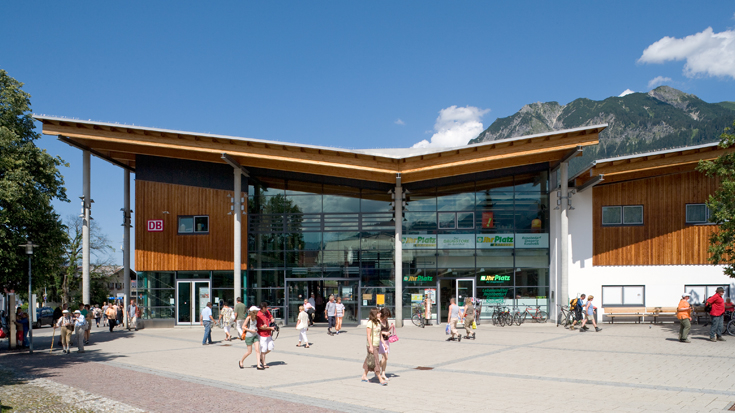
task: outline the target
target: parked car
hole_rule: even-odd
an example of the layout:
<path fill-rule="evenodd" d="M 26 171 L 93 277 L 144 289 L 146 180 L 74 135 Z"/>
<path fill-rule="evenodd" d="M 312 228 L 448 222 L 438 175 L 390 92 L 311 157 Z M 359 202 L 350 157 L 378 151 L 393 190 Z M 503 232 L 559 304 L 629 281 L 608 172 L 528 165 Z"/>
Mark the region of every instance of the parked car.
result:
<path fill-rule="evenodd" d="M 51 307 L 43 307 L 39 309 L 38 308 L 36 316 L 37 321 L 34 325 L 34 328 L 39 328 L 43 326 L 43 325 L 47 325 L 52 326 L 53 324 L 53 315 L 54 309 Z"/>

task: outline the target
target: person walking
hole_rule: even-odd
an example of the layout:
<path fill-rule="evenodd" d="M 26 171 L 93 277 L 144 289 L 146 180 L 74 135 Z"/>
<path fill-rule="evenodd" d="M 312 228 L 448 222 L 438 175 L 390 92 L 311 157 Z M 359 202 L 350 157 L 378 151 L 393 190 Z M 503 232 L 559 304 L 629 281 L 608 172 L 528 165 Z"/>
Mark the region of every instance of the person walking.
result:
<path fill-rule="evenodd" d="M 590 295 L 585 306 L 585 311 L 586 317 L 583 321 L 582 325 L 579 332 L 585 332 L 590 328 L 586 328 L 586 322 L 591 321 L 597 333 L 603 330 L 597 327 L 594 315 L 595 308 L 592 303 L 594 296 Z"/>
<path fill-rule="evenodd" d="M 113 332 L 113 330 L 116 324 L 116 320 L 117 316 L 116 306 L 115 306 L 111 304 L 107 308 L 105 312 L 108 325 L 109 329 L 109 332 Z"/>
<path fill-rule="evenodd" d="M 305 310 L 303 305 L 299 307 L 299 313 L 296 328 L 299 332 L 299 341 L 296 347 L 300 347 L 303 341 L 305 349 L 310 347 L 306 333 L 308 329 L 309 323 L 309 317 Z"/>
<path fill-rule="evenodd" d="M 91 323 L 93 316 L 91 309 L 89 304 L 85 304 L 82 313 L 84 315 L 86 323 L 85 322 L 84 340 L 84 344 L 89 344 L 89 340 L 91 332 Z"/>
<path fill-rule="evenodd" d="M 691 322 L 692 318 L 691 316 L 692 308 L 690 302 L 689 304 L 690 294 L 688 293 L 684 293 L 678 305 L 677 312 L 677 317 L 680 323 L 679 336 L 679 341 L 687 343 L 690 343 L 691 341 L 688 337 L 691 327 Z"/>
<path fill-rule="evenodd" d="M 259 334 L 257 328 L 257 318 L 259 307 L 253 306 L 249 310 L 249 314 L 244 319 L 242 325 L 243 332 L 245 336 L 244 339 L 248 349 L 247 353 L 242 357 L 238 363 L 239 367 L 243 370 L 244 366 L 244 361 L 252 352 L 255 348 L 256 360 L 256 368 L 259 370 L 264 370 L 264 368 L 261 364 L 260 357 L 260 351 Z"/>
<path fill-rule="evenodd" d="M 572 300 L 573 307 L 569 310 L 574 312 L 574 320 L 570 326 L 570 330 L 574 330 L 576 323 L 583 323 L 583 306 L 585 301 L 586 295 L 582 293 L 579 298 Z"/>
<path fill-rule="evenodd" d="M 263 368 L 269 368 L 265 361 L 266 355 L 274 349 L 274 342 L 272 338 L 272 332 L 275 328 L 271 326 L 273 319 L 272 315 L 268 310 L 268 305 L 265 301 L 261 303 L 260 311 L 257 314 L 257 329 L 259 334 L 260 346 L 260 363 Z"/>
<path fill-rule="evenodd" d="M 236 303 L 234 307 L 234 311 L 236 322 L 236 328 L 238 332 L 238 338 L 242 339 L 243 333 L 243 325 L 248 317 L 247 309 L 245 305 L 242 301 L 242 297 L 236 297 Z"/>
<path fill-rule="evenodd" d="M 311 301 L 313 301 L 313 299 L 304 299 L 304 310 L 307 314 L 309 318 L 309 326 L 313 326 L 314 325 L 313 321 L 314 317 L 315 309 Z"/>
<path fill-rule="evenodd" d="M 116 326 L 123 326 L 124 312 L 124 302 L 119 302 L 115 304 L 116 310 Z"/>
<path fill-rule="evenodd" d="M 207 301 L 206 307 L 201 311 L 200 318 L 200 325 L 203 325 L 205 330 L 203 338 L 202 345 L 213 344 L 211 333 L 212 326 L 215 321 L 212 316 L 212 303 Z"/>
<path fill-rule="evenodd" d="M 447 321 L 450 327 L 451 336 L 445 341 L 454 341 L 456 335 L 456 340 L 460 343 L 462 336 L 458 332 L 456 326 L 459 319 L 459 307 L 455 303 L 455 299 L 450 297 L 450 305 L 448 311 L 448 317 Z"/>
<path fill-rule="evenodd" d="M 344 315 L 345 311 L 345 307 L 342 303 L 342 298 L 337 296 L 336 301 L 336 334 L 339 334 L 341 330 L 342 326 L 342 322 Z"/>
<path fill-rule="evenodd" d="M 105 327 L 107 326 L 107 310 L 109 307 L 107 303 L 108 302 L 104 302 L 101 311 L 102 309 L 102 326 Z"/>
<path fill-rule="evenodd" d="M 131 328 L 137 331 L 137 318 L 138 308 L 136 303 L 134 299 L 131 299 L 128 307 L 128 311 L 127 315 L 128 319 L 128 325 L 127 330 L 130 332 Z"/>
<path fill-rule="evenodd" d="M 100 322 L 102 315 L 102 311 L 99 306 L 100 305 L 96 304 L 93 310 L 93 314 L 96 322 L 96 327 L 99 328 L 100 326 Z"/>
<path fill-rule="evenodd" d="M 472 325 L 475 319 L 475 309 L 473 303 L 473 298 L 467 297 L 465 302 L 464 313 L 465 316 L 464 321 L 464 327 L 466 331 L 465 339 L 475 339 L 475 333 L 472 329 Z"/>
<path fill-rule="evenodd" d="M 380 329 L 379 311 L 376 307 L 370 310 L 366 329 L 367 341 L 367 356 L 363 364 L 363 374 L 361 380 L 363 382 L 368 382 L 367 373 L 372 369 L 382 386 L 386 386 L 387 382 L 383 378 L 380 372 L 379 347 L 382 341 Z"/>
<path fill-rule="evenodd" d="M 65 354 L 69 354 L 70 352 L 71 340 L 75 322 L 70 314 L 68 310 L 63 310 L 62 315 L 54 326 L 54 329 L 60 328 L 60 336 L 62 349 Z"/>
<path fill-rule="evenodd" d="M 334 295 L 330 295 L 324 311 L 325 316 L 328 321 L 328 329 L 327 331 L 330 336 L 334 334 L 331 329 L 336 326 L 336 304 L 334 300 Z"/>
<path fill-rule="evenodd" d="M 725 341 L 721 334 L 723 329 L 723 322 L 725 307 L 723 298 L 724 292 L 724 287 L 718 287 L 715 294 L 707 299 L 706 303 L 710 304 L 712 308 L 710 312 L 711 320 L 710 337 L 710 341 L 716 342 L 717 341 Z"/>
<path fill-rule="evenodd" d="M 75 333 L 78 349 L 77 353 L 84 353 L 84 335 L 86 331 L 86 318 L 82 314 L 80 310 L 75 310 L 74 314 L 74 318 L 75 324 L 74 323 Z"/>
<path fill-rule="evenodd" d="M 388 381 L 386 370 L 388 358 L 388 354 L 390 353 L 390 345 L 389 338 L 395 331 L 394 326 L 390 324 L 389 320 L 391 316 L 391 312 L 388 308 L 384 307 L 380 311 L 380 319 L 381 341 L 378 352 L 381 357 L 380 365 L 381 367 L 381 375 L 384 381 Z"/>
<path fill-rule="evenodd" d="M 231 336 L 230 331 L 231 325 L 234 319 L 234 313 L 233 309 L 229 306 L 227 301 L 224 301 L 218 320 L 221 324 L 223 328 L 226 335 L 225 341 L 231 341 Z"/>

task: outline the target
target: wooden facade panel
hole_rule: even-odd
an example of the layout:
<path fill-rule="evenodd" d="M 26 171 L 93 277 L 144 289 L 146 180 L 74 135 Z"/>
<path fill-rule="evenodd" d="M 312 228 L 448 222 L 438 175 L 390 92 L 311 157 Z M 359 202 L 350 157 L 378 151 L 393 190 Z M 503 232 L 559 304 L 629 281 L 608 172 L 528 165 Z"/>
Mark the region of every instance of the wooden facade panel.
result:
<path fill-rule="evenodd" d="M 135 220 L 136 240 L 135 259 L 137 271 L 175 271 L 233 270 L 234 242 L 233 216 L 229 214 L 233 192 L 213 189 L 136 180 L 135 185 Z M 209 215 L 209 234 L 178 234 L 177 224 L 179 215 Z M 246 269 L 247 246 L 246 217 L 242 216 L 242 270 Z M 147 232 L 147 220 L 160 219 L 164 221 L 164 232 Z"/>
<path fill-rule="evenodd" d="M 686 204 L 695 203 L 704 203 L 717 188 L 718 183 L 716 179 L 706 177 L 698 172 L 686 172 L 593 187 L 593 265 L 600 266 L 644 265 L 709 265 L 707 250 L 710 236 L 718 227 L 711 225 L 686 225 Z M 617 205 L 644 205 L 644 224 L 640 226 L 602 226 L 602 207 Z"/>

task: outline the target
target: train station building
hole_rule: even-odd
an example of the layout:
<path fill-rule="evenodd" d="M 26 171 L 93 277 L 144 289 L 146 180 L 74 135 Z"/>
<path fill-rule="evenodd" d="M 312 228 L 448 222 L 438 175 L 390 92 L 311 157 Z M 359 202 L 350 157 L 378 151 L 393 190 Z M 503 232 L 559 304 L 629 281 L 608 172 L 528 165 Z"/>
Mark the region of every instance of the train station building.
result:
<path fill-rule="evenodd" d="M 718 183 L 693 170 L 700 159 L 713 159 L 725 151 L 714 144 L 599 161 L 570 177 L 567 163 L 597 142 L 606 124 L 452 148 L 351 150 L 43 116 L 34 117 L 43 124 L 43 133 L 55 136 L 83 152 L 85 182 L 90 178 L 88 156 L 100 157 L 135 175 L 135 207 L 124 207 L 127 224 L 134 226 L 137 296 L 146 327 L 198 324 L 200 311 L 206 303 L 243 297 L 248 306 L 266 300 L 285 324 L 294 323 L 299 305 L 314 293 L 317 303 L 331 294 L 341 296 L 346 307 L 345 324 L 361 322 L 373 306 L 388 306 L 399 319 L 410 319 L 413 304 L 429 294 L 434 317 L 445 321 L 449 299 L 480 298 L 487 305 L 538 306 L 554 315 L 560 305 L 582 292 L 602 297 L 597 306 L 675 305 L 685 288 L 706 295 L 713 286 L 731 286 L 721 267 L 707 263 L 708 236 L 716 227 L 708 224 L 705 202 Z M 91 196 L 85 184 L 85 200 Z"/>

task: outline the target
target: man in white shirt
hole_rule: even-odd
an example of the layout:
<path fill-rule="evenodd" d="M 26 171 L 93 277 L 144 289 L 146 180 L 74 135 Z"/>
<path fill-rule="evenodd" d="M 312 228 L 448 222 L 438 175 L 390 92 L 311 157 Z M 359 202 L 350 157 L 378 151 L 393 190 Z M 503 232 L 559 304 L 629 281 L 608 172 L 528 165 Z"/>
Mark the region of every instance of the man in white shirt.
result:
<path fill-rule="evenodd" d="M 129 332 L 132 327 L 136 332 L 137 330 L 137 305 L 135 304 L 135 300 L 131 299 L 130 304 L 128 308 L 128 330 Z"/>
<path fill-rule="evenodd" d="M 206 307 L 201 311 L 200 318 L 200 324 L 204 326 L 205 330 L 202 345 L 212 344 L 211 331 L 212 326 L 215 321 L 212 316 L 212 303 L 207 301 Z"/>
<path fill-rule="evenodd" d="M 86 318 L 82 315 L 80 310 L 75 310 L 74 315 L 75 328 L 75 332 L 78 348 L 78 353 L 84 353 L 84 334 L 86 330 Z"/>

